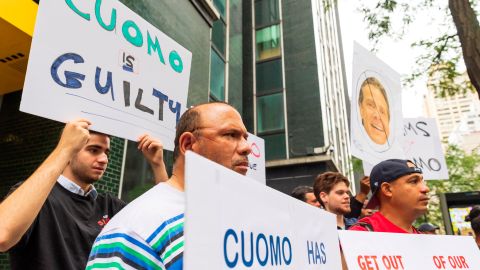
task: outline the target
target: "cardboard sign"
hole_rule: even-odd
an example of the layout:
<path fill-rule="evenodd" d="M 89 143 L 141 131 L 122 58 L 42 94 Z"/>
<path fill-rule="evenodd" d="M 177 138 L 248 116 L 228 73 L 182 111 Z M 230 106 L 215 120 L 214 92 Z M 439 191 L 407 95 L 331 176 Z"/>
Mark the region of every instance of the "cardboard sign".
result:
<path fill-rule="evenodd" d="M 64 122 L 82 117 L 92 121 L 94 130 L 133 140 L 137 139 L 139 135 L 146 132 L 162 140 L 165 149 L 173 150 L 176 123 L 186 107 L 191 61 L 191 53 L 118 1 L 111 0 L 93 1 L 50 0 L 40 2 L 20 109 L 25 112 Z"/>
<path fill-rule="evenodd" d="M 420 269 L 424 270 L 445 269 L 480 269 L 480 252 L 472 237 L 466 236 L 402 234 L 392 233 L 363 232 L 353 231 L 339 231 L 339 235 L 342 248 L 349 270 L 361 270 Z"/>
<path fill-rule="evenodd" d="M 272 189 L 191 152 L 187 152 L 185 176 L 186 184 L 186 206 L 184 235 L 185 239 L 184 266 L 185 270 L 202 269 L 216 270 L 225 269 L 330 269 L 341 269 L 338 236 L 336 228 L 336 216 Z"/>
<path fill-rule="evenodd" d="M 406 158 L 414 162 L 418 167 L 422 168 L 424 179 L 428 180 L 441 179 L 448 179 L 448 170 L 442 148 L 435 119 L 433 118 L 406 118 L 404 121 L 404 139 L 403 148 Z"/>
<path fill-rule="evenodd" d="M 266 184 L 265 158 L 264 140 L 259 137 L 249 133 L 248 139 L 248 143 L 249 143 L 252 150 L 251 154 L 248 156 L 249 164 L 249 169 L 246 176 L 247 176 L 256 180 L 263 184 Z"/>
<path fill-rule="evenodd" d="M 356 43 L 354 45 L 353 74 L 351 110 L 351 147 L 353 155 L 371 164 L 376 164 L 383 160 L 394 158 L 405 158 L 401 148 L 402 134 L 402 123 L 400 75 L 368 51 Z"/>

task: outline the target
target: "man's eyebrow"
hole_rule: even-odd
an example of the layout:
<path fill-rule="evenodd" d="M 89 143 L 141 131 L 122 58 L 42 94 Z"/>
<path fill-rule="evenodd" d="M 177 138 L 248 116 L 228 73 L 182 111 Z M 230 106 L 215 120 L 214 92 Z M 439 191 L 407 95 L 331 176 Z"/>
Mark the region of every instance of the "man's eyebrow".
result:
<path fill-rule="evenodd" d="M 90 144 L 92 145 L 87 145 L 86 147 L 87 149 L 91 148 L 98 149 L 103 149 L 103 146 L 96 144 Z M 110 148 L 108 146 L 105 150 L 106 152 L 110 152 Z"/>
<path fill-rule="evenodd" d="M 87 148 L 100 148 L 101 150 L 102 146 L 95 144 L 90 144 L 92 145 L 87 145 Z"/>
<path fill-rule="evenodd" d="M 416 175 L 410 175 L 412 176 L 407 179 L 410 180 L 419 180 L 420 178 L 420 176 Z"/>

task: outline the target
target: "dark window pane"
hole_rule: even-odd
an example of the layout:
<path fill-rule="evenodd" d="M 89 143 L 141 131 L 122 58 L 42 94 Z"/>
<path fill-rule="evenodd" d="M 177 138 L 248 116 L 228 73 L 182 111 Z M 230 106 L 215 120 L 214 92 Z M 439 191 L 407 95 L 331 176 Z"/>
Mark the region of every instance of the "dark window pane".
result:
<path fill-rule="evenodd" d="M 219 12 L 221 16 L 221 17 L 225 18 L 225 0 L 213 0 L 214 5 Z"/>
<path fill-rule="evenodd" d="M 268 27 L 260 29 L 256 31 L 256 54 L 257 60 L 262 60 L 274 57 L 278 57 L 281 53 L 280 48 L 280 25 L 273 25 Z"/>
<path fill-rule="evenodd" d="M 228 80 L 228 102 L 233 106 L 242 114 L 243 98 L 243 69 L 242 58 L 243 54 L 242 41 L 242 15 L 243 17 L 242 8 L 242 0 L 229 0 L 229 47 Z"/>
<path fill-rule="evenodd" d="M 213 23 L 212 32 L 212 42 L 221 53 L 223 57 L 224 55 L 225 57 L 225 47 L 226 29 L 225 25 L 222 20 L 218 20 Z"/>
<path fill-rule="evenodd" d="M 286 158 L 286 150 L 285 133 L 281 133 L 279 134 L 274 134 L 265 136 L 261 136 L 265 141 L 266 160 L 270 160 L 281 159 Z"/>
<path fill-rule="evenodd" d="M 137 150 L 137 142 L 128 141 L 127 146 L 127 150 L 125 162 L 125 166 L 123 179 L 121 199 L 126 202 L 130 202 L 154 186 L 154 175 L 151 167 L 143 156 L 142 152 Z M 173 152 L 164 150 L 164 161 L 168 171 L 168 175 L 171 175 L 171 171 L 173 159 Z"/>
<path fill-rule="evenodd" d="M 257 94 L 261 94 L 270 90 L 277 89 L 282 89 L 282 74 L 281 59 L 276 59 L 274 60 L 256 64 L 256 90 Z"/>
<path fill-rule="evenodd" d="M 255 25 L 258 26 L 266 25 L 279 21 L 279 13 L 278 0 L 259 0 L 255 1 Z"/>
<path fill-rule="evenodd" d="M 210 94 L 218 100 L 223 101 L 225 100 L 225 64 L 218 54 L 211 48 L 211 65 Z"/>
<path fill-rule="evenodd" d="M 283 93 L 277 93 L 270 95 L 262 96 L 257 98 L 257 127 L 258 133 L 275 130 L 279 130 L 284 129 L 284 121 L 283 98 Z"/>

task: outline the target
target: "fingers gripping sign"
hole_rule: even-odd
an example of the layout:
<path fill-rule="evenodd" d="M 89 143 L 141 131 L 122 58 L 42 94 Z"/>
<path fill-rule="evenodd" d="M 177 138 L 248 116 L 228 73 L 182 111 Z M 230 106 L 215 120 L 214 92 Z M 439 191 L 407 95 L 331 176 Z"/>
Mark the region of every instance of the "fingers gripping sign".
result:
<path fill-rule="evenodd" d="M 154 138 L 147 134 L 143 134 L 138 140 L 138 148 L 143 154 L 150 164 L 154 165 L 158 165 L 163 164 L 163 144 L 158 140 Z"/>
<path fill-rule="evenodd" d="M 85 119 L 78 119 L 67 123 L 65 126 L 58 144 L 58 149 L 70 151 L 73 155 L 82 149 L 82 148 L 87 142 L 90 137 L 89 133 L 89 129 L 91 122 Z"/>
<path fill-rule="evenodd" d="M 371 177 L 365 176 L 360 180 L 360 192 L 367 195 L 370 191 L 370 178 Z"/>
<path fill-rule="evenodd" d="M 153 137 L 148 134 L 144 134 L 138 138 L 138 149 L 142 152 L 144 156 L 151 166 L 155 176 L 155 183 L 159 183 L 168 179 L 168 175 L 166 172 L 165 166 L 163 158 L 163 144 L 157 139 Z"/>

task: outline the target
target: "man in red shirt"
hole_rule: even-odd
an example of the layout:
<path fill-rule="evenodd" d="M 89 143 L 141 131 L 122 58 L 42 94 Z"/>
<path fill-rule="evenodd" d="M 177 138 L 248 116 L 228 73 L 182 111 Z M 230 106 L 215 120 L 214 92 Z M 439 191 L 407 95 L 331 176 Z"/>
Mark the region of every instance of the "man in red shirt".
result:
<path fill-rule="evenodd" d="M 372 209 L 379 207 L 379 211 L 371 216 L 361 219 L 356 224 L 349 228 L 350 230 L 400 233 L 420 233 L 411 225 L 415 220 L 426 212 L 429 199 L 428 195 L 429 189 L 426 185 L 423 179 L 422 170 L 414 165 L 414 163 L 408 160 L 390 159 L 381 162 L 373 167 L 370 177 L 370 185 L 372 193 L 372 197 L 367 206 Z"/>

